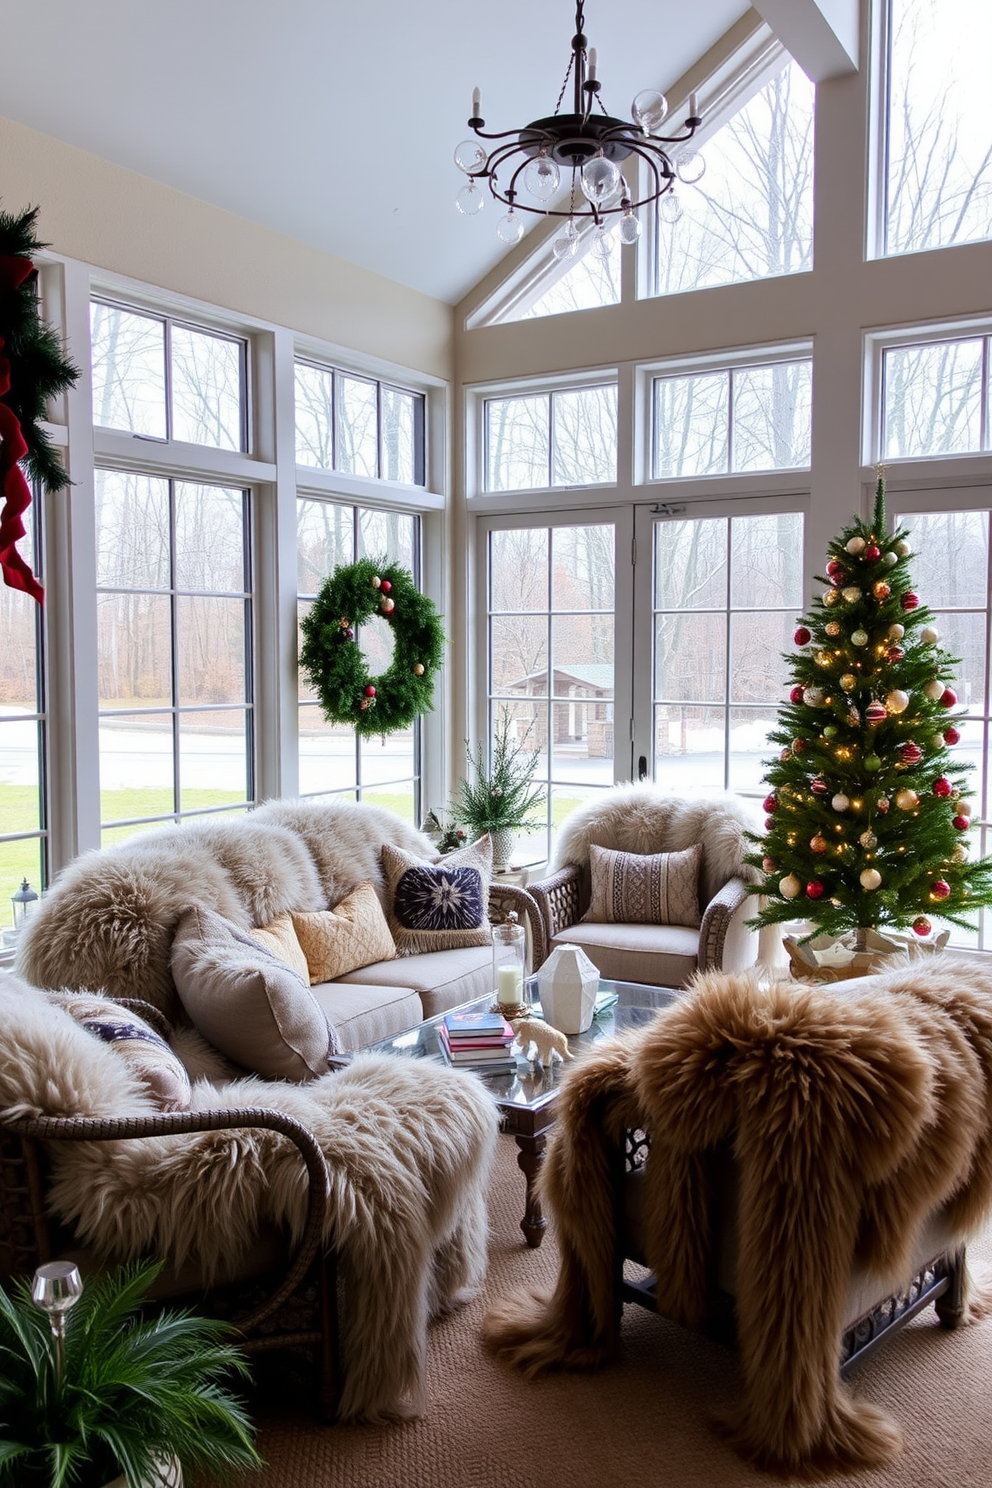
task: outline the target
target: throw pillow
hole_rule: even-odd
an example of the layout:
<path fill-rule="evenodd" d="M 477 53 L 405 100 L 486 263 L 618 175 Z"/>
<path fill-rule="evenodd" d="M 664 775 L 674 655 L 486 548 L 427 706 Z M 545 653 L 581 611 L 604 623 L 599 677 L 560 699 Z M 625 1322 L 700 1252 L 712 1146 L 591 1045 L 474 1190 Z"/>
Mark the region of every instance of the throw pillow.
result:
<path fill-rule="evenodd" d="M 214 912 L 198 906 L 188 909 L 180 919 L 172 946 L 171 967 L 178 994 L 194 1026 L 223 1054 L 245 1068 L 263 1076 L 303 1082 L 328 1072 L 328 1054 L 339 1052 L 337 1037 L 302 977 L 244 931 Z"/>
<path fill-rule="evenodd" d="M 700 927 L 698 886 L 703 846 L 696 844 L 682 851 L 644 855 L 610 850 L 590 845 L 591 902 L 583 920 L 598 923 L 640 923 Z"/>
<path fill-rule="evenodd" d="M 191 1097 L 190 1081 L 182 1063 L 159 1033 L 133 1011 L 109 998 L 89 993 L 66 991 L 48 991 L 48 1000 L 68 1013 L 91 1034 L 108 1044 L 114 1053 L 125 1062 L 162 1111 L 181 1111 L 189 1109 Z"/>
<path fill-rule="evenodd" d="M 400 956 L 443 949 L 485 945 L 491 943 L 491 928 L 487 916 L 489 885 L 492 869 L 492 846 L 488 834 L 468 846 L 446 856 L 440 863 L 427 863 L 387 843 L 382 847 L 382 861 L 389 894 L 389 927 Z"/>
<path fill-rule="evenodd" d="M 334 908 L 325 911 L 292 913 L 292 925 L 303 954 L 310 984 L 332 981 L 350 971 L 381 961 L 395 959 L 397 952 L 383 911 L 371 881 L 359 885 Z"/>
<path fill-rule="evenodd" d="M 266 926 L 250 928 L 247 933 L 259 944 L 271 952 L 300 975 L 305 980 L 309 980 L 309 974 L 307 958 L 297 936 L 292 915 L 288 912 L 279 915 Z"/>

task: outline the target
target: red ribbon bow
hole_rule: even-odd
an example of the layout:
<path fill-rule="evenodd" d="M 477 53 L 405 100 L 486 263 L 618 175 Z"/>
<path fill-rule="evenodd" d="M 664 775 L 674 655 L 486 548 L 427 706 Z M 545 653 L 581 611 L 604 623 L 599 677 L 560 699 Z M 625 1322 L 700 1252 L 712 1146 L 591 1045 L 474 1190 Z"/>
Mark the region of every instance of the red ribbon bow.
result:
<path fill-rule="evenodd" d="M 0 517 L 0 569 L 8 586 L 26 592 L 42 604 L 44 595 L 42 587 L 14 545 L 27 534 L 23 517 L 31 503 L 31 490 L 18 463 L 28 451 L 18 418 L 4 400 L 11 389 L 11 368 L 9 359 L 4 353 L 4 338 L 0 335 L 0 495 L 4 502 Z M 0 289 L 13 291 L 19 287 L 33 270 L 32 260 L 18 256 L 0 255 Z"/>

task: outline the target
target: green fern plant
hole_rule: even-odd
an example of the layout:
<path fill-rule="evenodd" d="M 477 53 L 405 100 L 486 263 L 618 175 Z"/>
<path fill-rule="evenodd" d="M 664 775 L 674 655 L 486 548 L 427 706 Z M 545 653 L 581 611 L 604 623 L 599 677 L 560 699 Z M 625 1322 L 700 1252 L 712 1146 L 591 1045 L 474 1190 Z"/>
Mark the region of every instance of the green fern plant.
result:
<path fill-rule="evenodd" d="M 0 1288 L 0 1485 L 22 1488 L 100 1488 L 123 1473 L 129 1488 L 156 1481 L 155 1466 L 171 1455 L 187 1470 L 200 1466 L 217 1473 L 260 1466 L 247 1411 L 223 1383 L 228 1376 L 248 1373 L 242 1353 L 230 1342 L 228 1325 L 176 1309 L 144 1318 L 138 1312 L 161 1266 L 155 1263 L 128 1266 L 89 1284 L 67 1317 L 61 1381 L 48 1317 L 31 1300 L 29 1283 L 19 1282 L 9 1295 Z"/>
<path fill-rule="evenodd" d="M 516 831 L 525 824 L 532 812 L 546 803 L 546 791 L 532 783 L 539 763 L 537 754 L 526 747 L 530 725 L 521 741 L 511 737 L 511 716 L 505 708 L 500 713 L 495 727 L 491 753 L 488 764 L 482 743 L 473 748 L 466 740 L 465 749 L 471 777 L 459 782 L 458 790 L 450 808 L 456 821 L 464 822 L 477 837 L 488 832 L 507 830 Z"/>

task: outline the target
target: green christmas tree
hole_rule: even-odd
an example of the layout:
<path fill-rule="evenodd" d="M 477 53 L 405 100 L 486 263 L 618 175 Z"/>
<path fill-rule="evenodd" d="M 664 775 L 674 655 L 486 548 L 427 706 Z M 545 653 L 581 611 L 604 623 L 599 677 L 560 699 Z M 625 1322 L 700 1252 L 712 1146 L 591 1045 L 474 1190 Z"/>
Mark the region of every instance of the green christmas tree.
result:
<path fill-rule="evenodd" d="M 794 634 L 798 652 L 787 657 L 793 686 L 771 738 L 781 748 L 778 758 L 767 762 L 766 836 L 750 835 L 755 848 L 747 860 L 763 874 L 753 892 L 767 896 L 754 927 L 803 918 L 815 926 L 809 934 L 911 928 L 921 936 L 931 932 L 930 913 L 967 930 L 977 908 L 992 903 L 992 858 L 969 862 L 967 848 L 970 811 L 966 781 L 971 766 L 952 759 L 962 716 L 952 684 L 957 661 L 940 647 L 932 616 L 912 588 L 907 530 L 886 535 L 884 481 L 880 472 L 871 522 L 856 520 L 830 544 L 824 594 L 816 598 Z"/>

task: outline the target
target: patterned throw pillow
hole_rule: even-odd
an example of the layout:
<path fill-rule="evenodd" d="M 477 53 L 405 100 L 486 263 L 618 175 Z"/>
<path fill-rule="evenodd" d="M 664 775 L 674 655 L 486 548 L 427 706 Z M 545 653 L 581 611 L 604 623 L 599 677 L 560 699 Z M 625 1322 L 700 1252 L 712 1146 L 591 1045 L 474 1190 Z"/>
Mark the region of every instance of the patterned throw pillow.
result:
<path fill-rule="evenodd" d="M 427 863 L 387 843 L 382 847 L 382 861 L 389 892 L 389 926 L 400 956 L 451 948 L 479 946 L 491 943 L 491 929 L 487 914 L 493 850 L 488 834 L 465 848 L 449 854 L 439 863 Z"/>
<path fill-rule="evenodd" d="M 359 885 L 333 909 L 316 912 L 292 912 L 292 924 L 304 957 L 310 984 L 332 981 L 350 971 L 381 961 L 396 959 L 397 952 L 383 911 L 371 881 Z"/>
<path fill-rule="evenodd" d="M 85 992 L 52 991 L 47 994 L 48 1000 L 68 1013 L 93 1035 L 110 1045 L 114 1053 L 125 1062 L 162 1111 L 183 1111 L 189 1108 L 191 1097 L 190 1081 L 182 1063 L 163 1038 L 134 1012 L 111 999 Z"/>
<path fill-rule="evenodd" d="M 700 916 L 698 889 L 702 847 L 698 844 L 681 851 L 646 855 L 626 853 L 590 845 L 591 902 L 583 920 L 596 923 L 641 923 L 699 928 Z"/>
<path fill-rule="evenodd" d="M 278 957 L 287 965 L 305 980 L 310 979 L 307 958 L 298 938 L 292 916 L 287 912 L 278 916 L 266 926 L 250 928 L 247 933 L 258 943 Z"/>

